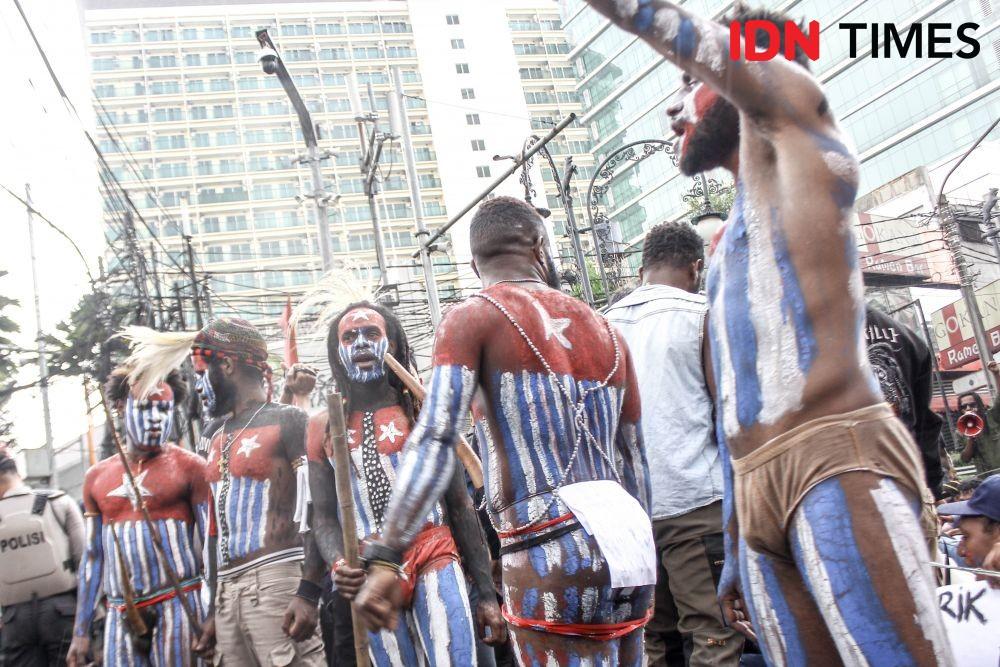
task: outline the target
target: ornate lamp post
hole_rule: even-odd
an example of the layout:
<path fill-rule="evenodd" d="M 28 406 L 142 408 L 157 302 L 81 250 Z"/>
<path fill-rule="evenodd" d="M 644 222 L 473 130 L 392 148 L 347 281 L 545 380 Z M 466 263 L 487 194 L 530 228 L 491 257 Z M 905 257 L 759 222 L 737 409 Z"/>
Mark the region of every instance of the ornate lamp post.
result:
<path fill-rule="evenodd" d="M 701 211 L 693 217 L 691 221 L 702 238 L 706 249 L 710 246 L 716 233 L 725 224 L 725 220 L 720 212 L 716 211 L 710 200 L 710 195 L 719 195 L 729 189 L 714 179 L 707 179 L 702 172 L 695 180 L 695 185 L 683 199 L 689 203 L 700 198 L 702 202 Z"/>

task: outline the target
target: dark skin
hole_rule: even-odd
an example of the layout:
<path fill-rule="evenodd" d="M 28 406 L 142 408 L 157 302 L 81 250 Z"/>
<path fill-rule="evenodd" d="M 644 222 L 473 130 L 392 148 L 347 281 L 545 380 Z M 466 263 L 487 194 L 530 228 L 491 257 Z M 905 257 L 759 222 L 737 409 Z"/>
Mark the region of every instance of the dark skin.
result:
<path fill-rule="evenodd" d="M 267 393 L 258 378 L 246 373 L 227 357 L 221 357 L 213 368 L 212 374 L 219 373 L 224 383 L 231 391 L 220 392 L 213 380 L 213 386 L 218 396 L 218 412 L 223 414 L 231 410 L 234 415 L 252 415 L 254 410 L 267 401 Z M 293 641 L 303 641 L 312 635 L 318 622 L 318 606 L 313 602 L 294 595 L 290 600 L 283 618 L 282 629 Z M 214 594 L 216 588 L 217 565 L 216 561 L 217 537 L 209 536 L 208 554 L 205 579 L 212 594 L 213 602 L 203 626 L 202 636 L 193 642 L 193 649 L 197 655 L 208 658 L 214 651 L 215 641 Z M 303 534 L 305 559 L 302 578 L 319 586 L 323 576 L 323 562 L 314 541 L 312 531 Z M 304 455 L 304 441 L 301 446 Z"/>
<path fill-rule="evenodd" d="M 502 644 L 507 638 L 506 626 L 496 602 L 496 591 L 492 583 L 490 558 L 477 517 L 467 490 L 461 468 L 457 466 L 443 500 L 447 519 L 462 559 L 463 568 L 478 589 L 480 602 L 474 610 L 479 634 L 487 644 Z M 326 564 L 330 566 L 342 559 L 344 551 L 343 533 L 338 517 L 335 477 L 332 465 L 314 465 L 309 468 L 315 540 Z M 369 411 L 400 404 L 399 392 L 389 384 L 387 373 L 380 378 L 369 382 L 356 382 L 351 384 L 349 409 Z M 338 592 L 349 600 L 354 600 L 368 577 L 381 568 L 373 567 L 367 575 L 363 569 L 340 565 L 333 576 Z M 391 570 L 393 586 L 389 593 L 395 600 L 394 609 L 398 609 L 401 603 L 402 590 L 395 583 L 397 574 Z M 346 331 L 341 343 L 349 344 L 353 341 L 354 331 Z M 390 340 L 388 352 L 396 354 L 395 342 Z"/>
<path fill-rule="evenodd" d="M 474 257 L 471 266 L 481 281 L 484 289 L 501 281 L 516 280 L 533 280 L 542 283 L 537 286 L 530 282 L 522 283 L 522 287 L 531 290 L 541 288 L 555 278 L 549 271 L 551 260 L 547 239 L 539 228 L 518 242 L 490 249 L 490 256 L 484 256 L 473 249 Z M 367 579 L 356 599 L 356 607 L 368 628 L 374 632 L 382 628 L 395 629 L 400 601 L 395 571 L 375 564 L 369 568 Z M 393 526 L 388 526 L 382 537 L 382 542 L 393 549 L 402 550 L 401 535 Z M 478 582 L 479 577 L 490 578 L 489 568 L 473 575 Z M 479 528 L 474 515 L 469 511 L 469 522 L 475 522 L 475 530 L 479 534 Z M 501 643 L 495 630 L 493 634 L 494 641 L 485 640 L 489 643 Z M 445 496 L 446 501 L 456 484 L 452 484 Z M 467 493 L 462 487 L 462 494 L 471 508 Z M 494 599 L 493 586 L 489 583 L 490 599 Z M 506 638 L 506 627 L 501 618 L 501 627 Z M 480 548 L 485 549 L 485 544 L 480 543 Z"/>
<path fill-rule="evenodd" d="M 965 446 L 960 454 L 962 462 L 967 463 L 973 460 L 978 442 L 978 438 L 967 438 Z M 960 413 L 964 413 L 977 410 L 978 406 L 974 400 L 967 398 L 963 398 L 960 407 Z M 1000 378 L 1000 366 L 994 361 L 990 361 L 987 365 L 987 370 L 992 373 L 995 377 Z"/>

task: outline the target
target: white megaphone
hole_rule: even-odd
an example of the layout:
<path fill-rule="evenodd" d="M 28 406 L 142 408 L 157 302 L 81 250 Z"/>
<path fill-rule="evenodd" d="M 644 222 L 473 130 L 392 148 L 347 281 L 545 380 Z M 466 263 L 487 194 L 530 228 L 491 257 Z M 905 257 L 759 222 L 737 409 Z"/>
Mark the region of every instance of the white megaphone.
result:
<path fill-rule="evenodd" d="M 962 435 L 971 438 L 979 436 L 983 431 L 985 427 L 984 419 L 974 412 L 969 412 L 960 416 L 957 423 L 957 430 Z"/>

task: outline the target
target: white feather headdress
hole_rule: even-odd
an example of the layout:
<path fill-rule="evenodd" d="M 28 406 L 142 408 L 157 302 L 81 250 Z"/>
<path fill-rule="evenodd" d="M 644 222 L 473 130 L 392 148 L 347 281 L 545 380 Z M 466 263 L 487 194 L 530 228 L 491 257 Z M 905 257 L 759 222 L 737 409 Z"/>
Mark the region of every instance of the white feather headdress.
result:
<path fill-rule="evenodd" d="M 359 301 L 374 301 L 374 294 L 377 281 L 358 277 L 359 268 L 356 264 L 345 261 L 339 261 L 337 266 L 322 276 L 313 289 L 305 293 L 293 312 L 291 322 L 296 326 L 301 322 L 311 321 L 309 333 L 325 337 L 332 321 L 348 304 Z"/>
<path fill-rule="evenodd" d="M 189 354 L 198 332 L 162 332 L 146 327 L 133 325 L 127 327 L 118 335 L 130 343 L 132 351 L 123 365 L 128 374 L 129 385 L 141 399 L 152 393 L 159 384 L 164 381 L 171 371 L 179 368 Z"/>

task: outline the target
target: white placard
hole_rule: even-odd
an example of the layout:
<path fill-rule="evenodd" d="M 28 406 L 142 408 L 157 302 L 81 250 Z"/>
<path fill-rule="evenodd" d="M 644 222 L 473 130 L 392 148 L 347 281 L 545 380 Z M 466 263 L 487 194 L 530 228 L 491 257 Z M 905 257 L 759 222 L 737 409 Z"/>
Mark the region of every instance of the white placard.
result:
<path fill-rule="evenodd" d="M 656 583 L 656 553 L 649 516 L 635 498 L 629 494 L 616 482 L 609 480 L 595 480 L 568 485 L 559 489 L 559 496 L 576 517 L 586 532 L 594 537 L 609 568 L 612 588 L 622 588 L 651 585 Z"/>
<path fill-rule="evenodd" d="M 938 604 L 957 667 L 996 667 L 1000 662 L 1000 590 L 992 589 L 983 580 L 968 584 L 956 584 L 937 588 Z"/>

